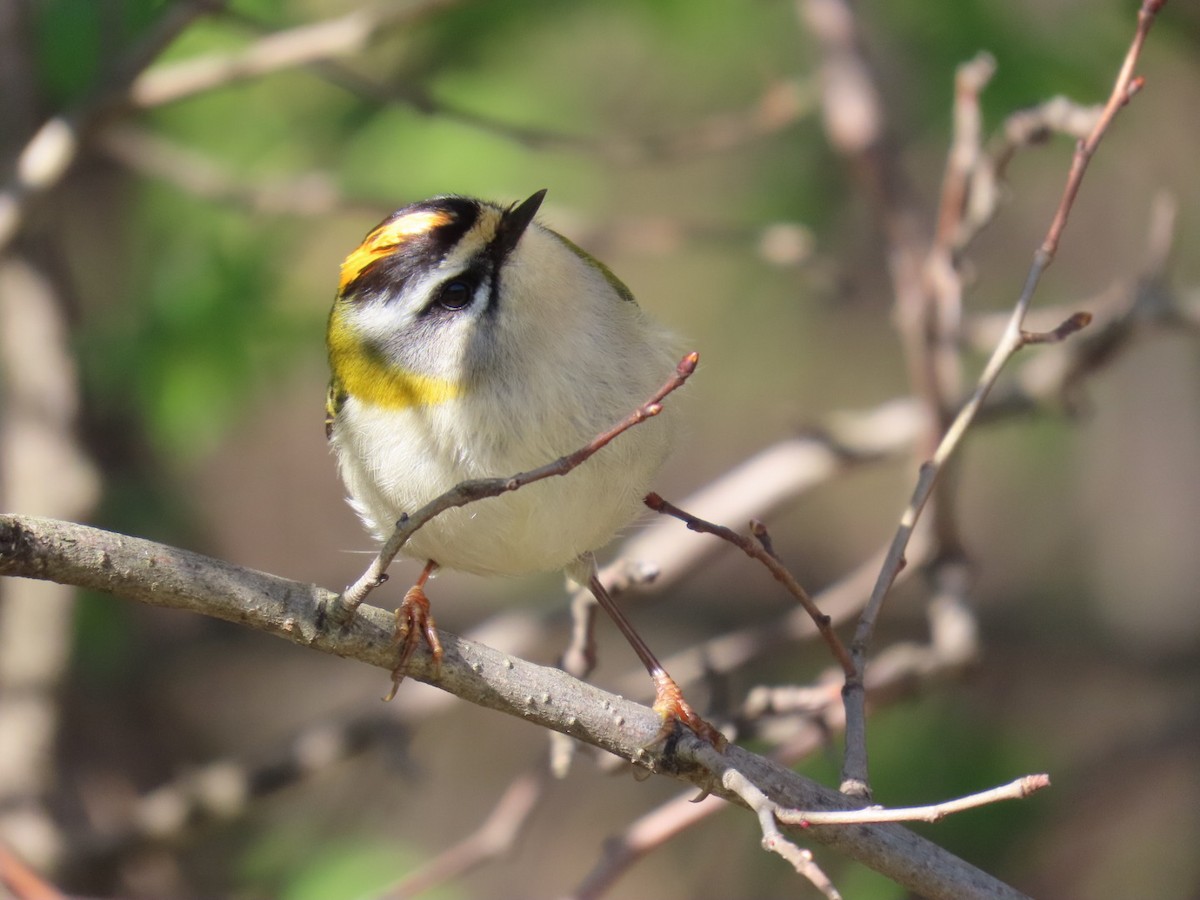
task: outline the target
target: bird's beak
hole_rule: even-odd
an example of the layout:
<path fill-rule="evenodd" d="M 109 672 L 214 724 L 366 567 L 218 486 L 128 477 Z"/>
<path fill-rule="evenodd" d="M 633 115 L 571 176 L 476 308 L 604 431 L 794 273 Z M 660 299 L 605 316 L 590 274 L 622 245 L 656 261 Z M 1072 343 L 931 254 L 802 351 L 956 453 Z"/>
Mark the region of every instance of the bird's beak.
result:
<path fill-rule="evenodd" d="M 494 251 L 499 259 L 505 258 L 516 246 L 522 236 L 532 222 L 548 190 L 542 189 L 515 207 L 504 212 L 493 246 Z"/>

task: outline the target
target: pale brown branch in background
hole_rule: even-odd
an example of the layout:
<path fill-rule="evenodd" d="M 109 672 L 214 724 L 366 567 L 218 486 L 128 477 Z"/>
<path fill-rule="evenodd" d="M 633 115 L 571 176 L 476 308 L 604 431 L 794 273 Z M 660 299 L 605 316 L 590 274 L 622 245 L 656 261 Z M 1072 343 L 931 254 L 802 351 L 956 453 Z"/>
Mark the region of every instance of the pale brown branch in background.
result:
<path fill-rule="evenodd" d="M 60 891 L 17 856 L 2 842 L 0 842 L 0 889 L 5 897 L 10 897 L 14 900 L 69 900 L 68 896 Z"/>
<path fill-rule="evenodd" d="M 80 393 L 65 299 L 56 288 L 54 279 L 24 256 L 12 252 L 0 255 L 0 406 L 5 414 L 0 434 L 0 494 L 11 507 L 72 520 L 89 516 L 100 495 L 100 478 L 77 433 Z M 7 581 L 0 586 L 0 839 L 37 869 L 48 869 L 62 858 L 63 836 L 50 804 L 61 771 L 46 762 L 54 758 L 63 712 L 61 697 L 70 676 L 76 622 L 75 591 L 60 585 Z"/>
<path fill-rule="evenodd" d="M 946 432 L 930 460 L 922 465 L 916 488 L 901 521 L 872 596 L 859 621 L 850 649 L 859 675 L 846 684 L 847 734 L 842 783 L 843 792 L 856 796 L 870 796 L 867 758 L 865 697 L 861 678 L 878 614 L 895 576 L 905 564 L 904 549 L 947 459 L 954 453 L 1005 365 L 1032 337 L 1023 330 L 1023 323 L 1042 273 L 1052 262 L 1088 163 L 1116 114 L 1142 83 L 1134 77 L 1134 70 L 1155 15 L 1166 0 L 1145 0 L 1139 13 L 1136 31 L 1103 113 L 1088 138 L 1078 143 L 1060 202 L 1043 243 L 1034 256 L 1034 260 L 1003 337 L 987 363 L 974 392 Z M 1082 315 L 1064 322 L 1057 331 L 1063 338 L 1088 323 Z"/>
<path fill-rule="evenodd" d="M 287 179 L 241 178 L 212 158 L 192 147 L 179 144 L 149 130 L 133 125 L 116 123 L 102 130 L 96 137 L 97 149 L 138 175 L 163 181 L 189 194 L 211 202 L 236 205 L 256 214 L 303 216 L 319 216 L 341 211 L 358 210 L 375 215 L 380 213 L 379 204 L 346 197 L 337 186 L 331 173 L 316 171 L 297 174 Z"/>
<path fill-rule="evenodd" d="M 194 767 L 144 793 L 126 808 L 121 821 L 66 835 L 72 866 L 108 864 L 133 850 L 151 845 L 178 844 L 192 828 L 219 821 L 228 822 L 243 818 L 254 804 L 370 750 L 382 747 L 397 753 L 406 743 L 409 729 L 391 707 L 387 714 L 370 713 L 340 721 L 321 721 L 304 727 L 281 747 L 252 763 L 228 757 Z M 85 789 L 82 802 L 88 807 L 89 796 Z"/>
<path fill-rule="evenodd" d="M 923 266 L 923 290 L 928 308 L 923 345 L 920 350 L 929 372 L 929 404 L 937 417 L 936 430 L 931 432 L 935 440 L 940 437 L 953 415 L 953 407 L 962 393 L 962 361 L 961 344 L 963 288 L 959 254 L 962 247 L 963 217 L 968 201 L 971 175 L 978 168 L 982 153 L 982 117 L 980 109 L 980 94 L 995 72 L 995 59 L 982 52 L 972 60 L 959 66 L 955 76 L 954 130 L 944 170 L 935 229 Z M 934 493 L 934 522 L 943 556 L 957 556 L 961 553 L 954 493 L 943 479 L 943 488 Z"/>
<path fill-rule="evenodd" d="M 620 834 L 605 841 L 601 857 L 574 890 L 566 896 L 572 900 L 599 900 L 625 872 L 637 862 L 695 824 L 705 820 L 716 812 L 729 809 L 729 805 L 715 797 L 710 796 L 697 801 L 692 791 L 688 791 L 669 800 L 635 820 Z"/>
<path fill-rule="evenodd" d="M 982 116 L 979 96 L 996 72 L 996 61 L 990 53 L 980 53 L 970 61 L 959 66 L 956 73 L 953 118 L 954 130 L 944 171 L 931 256 L 940 256 L 955 269 L 953 256 L 963 245 L 962 219 L 969 200 L 972 175 L 979 166 L 982 155 Z"/>
<path fill-rule="evenodd" d="M 30 203 L 57 185 L 78 158 L 86 136 L 102 119 L 124 104 L 130 85 L 138 79 L 143 70 L 199 16 L 223 7 L 223 0 L 187 0 L 170 6 L 147 35 L 116 70 L 110 82 L 78 108 L 52 117 L 38 129 L 16 158 L 13 177 L 0 192 L 0 250 L 5 249 L 21 230 Z"/>
<path fill-rule="evenodd" d="M 927 241 L 912 187 L 903 169 L 887 119 L 877 76 L 865 51 L 852 6 L 847 0 L 796 0 L 797 15 L 815 40 L 819 51 L 823 118 L 827 139 L 836 152 L 844 156 L 866 199 L 870 202 L 882 234 L 893 299 L 893 314 L 901 341 L 909 383 L 914 394 L 928 405 L 931 419 L 924 441 L 930 449 L 936 443 L 938 406 L 934 393 L 933 370 L 927 353 L 930 306 L 922 275 Z"/>
<path fill-rule="evenodd" d="M 543 764 L 515 778 L 507 787 L 491 812 L 475 832 L 445 850 L 377 896 L 379 900 L 405 900 L 462 875 L 508 852 L 524 831 L 544 794 L 548 777 Z"/>
<path fill-rule="evenodd" d="M 235 51 L 215 53 L 160 65 L 141 74 L 130 86 L 127 102 L 136 109 L 151 108 L 276 72 L 361 51 L 388 29 L 409 25 L 459 4 L 460 0 L 389 0 L 353 10 L 343 15 L 272 32 Z"/>
<path fill-rule="evenodd" d="M 383 84 L 337 62 L 323 58 L 306 66 L 327 81 L 379 105 L 400 103 L 426 115 L 458 123 L 513 142 L 532 151 L 564 151 L 594 157 L 616 165 L 667 162 L 734 150 L 771 136 L 803 120 L 816 109 L 816 90 L 807 80 L 796 77 L 775 79 L 765 84 L 760 95 L 745 107 L 714 114 L 679 129 L 656 134 L 602 135 L 579 134 L 521 125 L 434 96 L 417 84 Z"/>
<path fill-rule="evenodd" d="M 1003 178 L 1013 158 L 1019 150 L 1044 141 L 1052 134 L 1062 134 L 1082 140 L 1094 130 L 1104 109 L 1102 104 L 1079 104 L 1065 97 L 1057 96 L 1031 107 L 1011 113 L 1005 120 L 989 150 L 995 175 Z"/>

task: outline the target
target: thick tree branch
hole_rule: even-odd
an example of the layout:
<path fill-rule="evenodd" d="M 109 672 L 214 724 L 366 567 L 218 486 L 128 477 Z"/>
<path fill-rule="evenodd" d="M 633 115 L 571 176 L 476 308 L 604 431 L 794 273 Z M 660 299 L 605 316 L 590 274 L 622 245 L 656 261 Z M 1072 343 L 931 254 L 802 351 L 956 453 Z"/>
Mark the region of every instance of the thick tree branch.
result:
<path fill-rule="evenodd" d="M 195 612 L 242 624 L 307 647 L 391 670 L 395 663 L 392 614 L 366 605 L 346 627 L 320 628 L 318 610 L 336 596 L 333 591 L 240 567 L 174 547 L 71 523 L 5 514 L 0 518 L 0 574 L 50 580 L 104 592 L 151 605 Z M 621 756 L 636 765 L 687 782 L 723 798 L 740 802 L 727 774 L 734 771 L 779 808 L 834 810 L 850 806 L 844 796 L 733 745 L 721 756 L 685 731 L 660 746 L 649 746 L 662 726 L 654 710 L 578 681 L 557 669 L 538 666 L 442 631 L 445 656 L 436 673 L 423 647 L 411 657 L 411 675 L 479 705 L 523 718 Z M 916 892 L 934 898 L 997 898 L 1021 896 L 1018 892 L 904 828 L 890 824 L 853 827 L 816 826 L 797 833 L 805 839 L 829 845 Z"/>

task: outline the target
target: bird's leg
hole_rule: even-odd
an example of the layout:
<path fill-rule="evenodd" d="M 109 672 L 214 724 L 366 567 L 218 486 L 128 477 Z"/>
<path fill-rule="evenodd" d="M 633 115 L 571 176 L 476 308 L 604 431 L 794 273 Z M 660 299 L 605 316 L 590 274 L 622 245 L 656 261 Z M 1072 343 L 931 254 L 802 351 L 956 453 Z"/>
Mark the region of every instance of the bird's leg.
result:
<path fill-rule="evenodd" d="M 676 682 L 667 672 L 604 587 L 593 568 L 588 581 L 589 588 L 599 604 L 614 621 L 648 671 L 655 685 L 656 697 L 653 707 L 663 720 L 663 727 L 653 743 L 657 743 L 669 736 L 676 720 L 683 723 L 698 736 L 719 750 L 723 749 L 727 742 L 723 734 L 699 716 L 686 700 Z"/>
<path fill-rule="evenodd" d="M 395 612 L 395 630 L 392 643 L 400 648 L 398 663 L 392 671 L 392 687 L 384 701 L 391 701 L 406 675 L 407 664 L 418 642 L 423 639 L 428 646 L 435 667 L 439 666 L 444 652 L 435 629 L 435 623 L 430 610 L 430 604 L 424 590 L 425 584 L 438 567 L 437 561 L 429 560 L 415 584 L 407 591 L 400 605 Z"/>

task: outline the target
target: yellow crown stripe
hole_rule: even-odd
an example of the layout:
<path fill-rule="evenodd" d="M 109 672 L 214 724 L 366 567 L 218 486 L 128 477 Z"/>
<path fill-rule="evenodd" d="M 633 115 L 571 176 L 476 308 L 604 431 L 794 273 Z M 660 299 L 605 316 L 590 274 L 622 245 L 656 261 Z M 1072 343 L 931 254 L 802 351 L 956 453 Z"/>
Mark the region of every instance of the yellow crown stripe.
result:
<path fill-rule="evenodd" d="M 397 247 L 413 237 L 425 234 L 437 227 L 448 224 L 453 220 L 445 211 L 422 211 L 407 214 L 385 222 L 371 232 L 358 247 L 347 256 L 341 265 L 340 271 L 339 292 L 343 290 L 361 274 L 364 269 L 378 259 L 389 254 Z"/>

